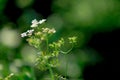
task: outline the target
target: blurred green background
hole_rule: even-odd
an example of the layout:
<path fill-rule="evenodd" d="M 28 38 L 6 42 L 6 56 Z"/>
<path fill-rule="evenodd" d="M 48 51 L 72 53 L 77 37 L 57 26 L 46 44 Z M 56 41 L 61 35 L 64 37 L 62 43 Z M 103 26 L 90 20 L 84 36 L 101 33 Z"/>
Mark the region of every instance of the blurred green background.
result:
<path fill-rule="evenodd" d="M 95 65 L 95 64 L 103 59 L 98 53 L 97 51 L 90 47 L 89 48 L 86 44 L 90 41 L 92 35 L 99 32 L 109 32 L 115 29 L 119 29 L 120 27 L 120 1 L 118 0 L 0 0 L 0 78 L 3 78 L 7 76 L 11 73 L 13 73 L 16 75 L 11 78 L 11 80 L 51 80 L 49 79 L 45 79 L 50 76 L 49 75 L 48 71 L 44 72 L 42 72 L 35 68 L 34 63 L 37 54 L 37 50 L 27 44 L 26 40 L 20 37 L 20 34 L 25 31 L 29 29 L 30 29 L 31 21 L 34 19 L 40 19 L 45 18 L 47 19 L 47 23 L 54 27 L 57 31 L 57 33 L 53 39 L 55 40 L 61 38 L 59 37 L 75 36 L 73 35 L 78 36 L 78 43 L 77 45 L 68 57 L 69 57 L 69 61 L 68 76 L 70 80 L 84 80 L 83 75 L 84 66 L 89 65 Z M 56 71 L 56 72 L 64 76 L 65 70 L 65 64 L 66 60 L 65 58 L 60 56 L 61 59 L 60 64 L 63 64 L 54 70 Z"/>

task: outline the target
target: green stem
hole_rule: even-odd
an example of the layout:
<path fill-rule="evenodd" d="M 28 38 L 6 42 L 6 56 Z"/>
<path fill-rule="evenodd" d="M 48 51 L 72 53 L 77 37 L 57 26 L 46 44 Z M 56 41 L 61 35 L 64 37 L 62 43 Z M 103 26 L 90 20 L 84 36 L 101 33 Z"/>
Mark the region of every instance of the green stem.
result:
<path fill-rule="evenodd" d="M 60 52 L 64 54 L 68 54 L 73 48 L 73 44 L 72 46 L 69 50 L 65 51 L 60 50 Z"/>
<path fill-rule="evenodd" d="M 67 80 L 67 76 L 68 66 L 68 59 L 67 55 L 65 55 L 66 61 L 66 72 L 65 77 Z"/>
<path fill-rule="evenodd" d="M 50 74 L 51 76 L 51 80 L 55 80 L 54 77 L 53 71 L 51 67 L 48 65 Z M 49 46 L 48 48 L 49 44 L 48 37 L 46 39 L 46 53 L 48 53 L 48 52 Z"/>
<path fill-rule="evenodd" d="M 48 45 L 49 47 L 48 43 L 49 45 L 48 41 L 49 43 L 48 38 L 46 38 L 46 53 L 48 53 Z"/>
<path fill-rule="evenodd" d="M 54 77 L 53 71 L 51 67 L 49 65 L 49 71 L 51 76 L 51 80 L 55 80 Z"/>
<path fill-rule="evenodd" d="M 32 66 L 31 68 L 33 79 L 34 80 L 36 80 L 34 68 Z"/>

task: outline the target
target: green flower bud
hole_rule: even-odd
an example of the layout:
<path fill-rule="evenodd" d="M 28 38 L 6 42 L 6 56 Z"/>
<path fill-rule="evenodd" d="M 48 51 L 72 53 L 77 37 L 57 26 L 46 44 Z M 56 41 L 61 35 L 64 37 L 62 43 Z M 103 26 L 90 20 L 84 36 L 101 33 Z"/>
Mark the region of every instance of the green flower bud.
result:
<path fill-rule="evenodd" d="M 70 44 L 71 43 L 76 43 L 77 42 L 76 38 L 77 40 L 77 37 L 69 37 L 68 39 Z"/>

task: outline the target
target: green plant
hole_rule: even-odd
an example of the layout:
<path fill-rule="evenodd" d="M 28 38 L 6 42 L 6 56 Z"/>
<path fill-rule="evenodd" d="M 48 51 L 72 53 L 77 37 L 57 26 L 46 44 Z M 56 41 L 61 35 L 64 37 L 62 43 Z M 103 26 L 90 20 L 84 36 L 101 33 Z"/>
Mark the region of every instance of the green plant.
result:
<path fill-rule="evenodd" d="M 20 35 L 22 36 L 20 37 L 27 37 L 27 39 L 26 39 L 31 46 L 33 46 L 38 49 L 39 53 L 37 58 L 36 60 L 36 64 L 35 64 L 38 69 L 43 71 L 48 70 L 49 70 L 51 76 L 51 80 L 56 80 L 55 78 L 55 74 L 53 72 L 53 68 L 57 67 L 59 63 L 59 62 L 58 58 L 59 54 L 65 54 L 65 55 L 69 53 L 73 48 L 76 42 L 77 37 L 70 37 L 66 39 L 68 40 L 63 39 L 65 38 L 60 38 L 59 40 L 51 42 L 51 40 L 50 40 L 52 36 L 52 35 L 56 33 L 56 30 L 53 28 L 49 28 L 45 26 L 49 26 L 45 23 L 46 19 L 41 19 L 43 20 L 37 21 L 35 18 L 32 22 L 31 28 L 33 29 L 28 30 Z M 66 44 L 71 44 L 71 48 L 66 51 L 63 51 L 62 48 L 66 43 L 67 41 L 68 43 Z M 68 67 L 66 62 L 66 76 L 67 74 L 67 67 Z"/>
<path fill-rule="evenodd" d="M 11 77 L 15 75 L 12 73 L 10 74 L 4 78 L 0 78 L 0 80 L 10 80 Z"/>

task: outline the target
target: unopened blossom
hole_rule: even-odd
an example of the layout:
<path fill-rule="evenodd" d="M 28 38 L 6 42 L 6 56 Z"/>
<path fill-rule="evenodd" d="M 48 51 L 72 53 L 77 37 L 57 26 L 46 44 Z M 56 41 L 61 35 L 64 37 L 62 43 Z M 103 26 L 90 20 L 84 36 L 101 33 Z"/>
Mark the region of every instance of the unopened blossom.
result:
<path fill-rule="evenodd" d="M 25 32 L 21 34 L 21 37 L 26 37 L 27 35 L 27 33 Z"/>
<path fill-rule="evenodd" d="M 76 43 L 76 41 L 77 37 L 70 37 L 68 38 L 70 43 Z"/>
<path fill-rule="evenodd" d="M 47 28 L 42 28 L 43 32 L 45 32 L 45 33 L 49 31 L 51 29 Z"/>
<path fill-rule="evenodd" d="M 48 33 L 55 33 L 57 31 L 53 28 L 49 30 Z"/>
<path fill-rule="evenodd" d="M 11 73 L 8 77 L 9 78 L 13 76 L 14 74 L 15 73 Z"/>
<path fill-rule="evenodd" d="M 31 27 L 37 27 L 39 23 L 35 18 L 33 21 L 32 19 L 32 23 Z"/>
<path fill-rule="evenodd" d="M 56 33 L 56 31 L 53 27 L 53 29 L 51 29 L 52 33 Z"/>
<path fill-rule="evenodd" d="M 42 32 L 38 31 L 40 32 L 36 32 L 35 35 L 37 36 L 42 35 Z"/>
<path fill-rule="evenodd" d="M 39 39 L 43 40 L 46 38 L 42 37 Z"/>
<path fill-rule="evenodd" d="M 46 20 L 47 19 L 43 19 L 41 20 L 37 23 L 41 24 L 45 22 Z"/>

